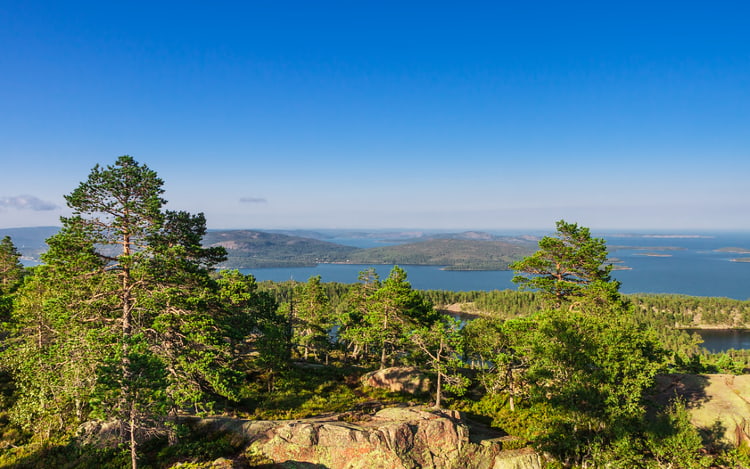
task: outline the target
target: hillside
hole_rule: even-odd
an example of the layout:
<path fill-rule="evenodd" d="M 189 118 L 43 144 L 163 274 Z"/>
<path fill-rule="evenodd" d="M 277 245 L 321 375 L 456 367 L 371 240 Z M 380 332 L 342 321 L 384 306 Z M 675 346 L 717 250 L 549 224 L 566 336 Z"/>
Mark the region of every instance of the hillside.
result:
<path fill-rule="evenodd" d="M 443 235 L 439 239 L 431 238 L 403 244 L 365 249 L 342 245 L 316 239 L 276 233 L 248 230 L 223 230 L 208 232 L 203 243 L 208 246 L 222 246 L 227 249 L 229 256 L 224 268 L 250 268 L 311 266 L 321 263 L 377 264 L 426 265 L 444 266 L 452 270 L 506 270 L 509 263 L 531 253 L 537 247 L 533 241 L 516 238 L 509 238 L 502 241 L 494 237 L 489 240 L 483 236 Z"/>
<path fill-rule="evenodd" d="M 750 375 L 706 374 L 671 374 L 658 376 L 654 399 L 659 405 L 664 405 L 676 396 L 683 398 L 688 405 L 691 421 L 696 427 L 700 428 L 715 445 L 723 445 L 737 446 L 750 444 L 750 426 L 747 417 L 750 407 Z"/>
<path fill-rule="evenodd" d="M 223 230 L 221 231 L 209 231 L 204 238 L 204 246 L 222 246 L 228 251 L 228 259 L 222 267 L 231 268 L 295 267 L 304 266 L 313 266 L 320 263 L 345 261 L 349 255 L 360 249 L 354 247 L 341 245 L 315 239 L 267 232 L 248 230 Z"/>
<path fill-rule="evenodd" d="M 431 239 L 427 241 L 366 249 L 351 254 L 349 263 L 365 264 L 439 265 L 451 270 L 507 270 L 508 264 L 532 253 L 536 247 L 535 243 L 516 241 L 493 241 L 462 239 Z"/>
<path fill-rule="evenodd" d="M 402 244 L 370 248 L 359 248 L 326 241 L 320 238 L 332 237 L 328 234 L 311 231 L 212 230 L 207 232 L 203 244 L 207 246 L 223 246 L 228 252 L 228 260 L 220 267 L 228 268 L 300 267 L 311 266 L 324 263 L 427 265 L 444 266 L 451 270 L 506 270 L 507 264 L 532 253 L 537 247 L 534 239 L 525 237 L 507 238 L 476 232 L 430 234 L 422 232 L 372 233 L 357 232 L 357 236 L 372 239 L 385 239 L 391 242 L 402 241 Z M 38 262 L 40 254 L 46 250 L 45 240 L 58 231 L 59 227 L 37 227 L 5 229 L 0 230 L 0 236 L 9 235 L 27 261 Z"/>

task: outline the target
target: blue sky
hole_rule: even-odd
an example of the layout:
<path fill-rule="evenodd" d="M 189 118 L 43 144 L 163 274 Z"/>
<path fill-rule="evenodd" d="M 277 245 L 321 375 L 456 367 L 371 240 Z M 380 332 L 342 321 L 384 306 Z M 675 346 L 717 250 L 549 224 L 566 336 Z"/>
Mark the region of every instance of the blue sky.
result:
<path fill-rule="evenodd" d="M 0 227 L 54 225 L 65 211 L 63 195 L 71 192 L 96 164 L 112 164 L 119 155 L 130 154 L 163 177 L 170 208 L 205 213 L 210 228 L 336 228 L 551 229 L 561 217 L 596 229 L 671 230 L 750 229 L 750 9 L 745 2 L 402 2 L 282 2 L 53 2 L 5 0 L 0 8 Z"/>

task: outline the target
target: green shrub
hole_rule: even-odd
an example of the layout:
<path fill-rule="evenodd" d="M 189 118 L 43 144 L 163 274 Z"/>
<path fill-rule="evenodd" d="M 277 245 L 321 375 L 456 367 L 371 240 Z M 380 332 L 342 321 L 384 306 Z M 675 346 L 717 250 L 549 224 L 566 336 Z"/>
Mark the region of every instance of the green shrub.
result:
<path fill-rule="evenodd" d="M 701 454 L 703 443 L 699 431 L 690 423 L 690 417 L 683 400 L 678 398 L 672 404 L 665 412 L 659 415 L 651 430 L 646 434 L 646 445 L 656 461 L 663 465 L 667 464 L 684 469 L 700 469 L 710 466 L 710 460 Z"/>

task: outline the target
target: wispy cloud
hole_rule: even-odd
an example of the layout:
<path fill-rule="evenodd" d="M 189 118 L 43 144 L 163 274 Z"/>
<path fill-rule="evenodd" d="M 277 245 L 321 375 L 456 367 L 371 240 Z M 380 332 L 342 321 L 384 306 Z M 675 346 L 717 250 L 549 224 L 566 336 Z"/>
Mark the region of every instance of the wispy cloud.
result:
<path fill-rule="evenodd" d="M 240 202 L 245 203 L 267 203 L 267 199 L 259 197 L 242 197 L 241 199 L 240 197 Z"/>
<path fill-rule="evenodd" d="M 38 211 L 50 211 L 59 208 L 56 204 L 43 200 L 31 195 L 22 195 L 18 196 L 0 197 L 0 209 L 10 209 Z"/>

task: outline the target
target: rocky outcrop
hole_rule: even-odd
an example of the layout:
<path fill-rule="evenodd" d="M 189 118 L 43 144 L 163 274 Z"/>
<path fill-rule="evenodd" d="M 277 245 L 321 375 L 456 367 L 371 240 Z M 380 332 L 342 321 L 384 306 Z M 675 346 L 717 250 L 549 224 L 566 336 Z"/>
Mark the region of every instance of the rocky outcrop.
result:
<path fill-rule="evenodd" d="M 311 419 L 273 422 L 203 421 L 247 440 L 247 453 L 263 457 L 281 467 L 323 467 L 329 469 L 410 469 L 414 468 L 433 469 L 541 469 L 541 458 L 530 449 L 502 450 L 509 438 L 485 428 L 475 434 L 457 412 L 449 411 L 444 412 L 415 408 L 386 408 L 373 415 L 344 414 Z"/>
<path fill-rule="evenodd" d="M 739 375 L 717 374 L 666 374 L 657 376 L 655 401 L 663 406 L 676 396 L 682 397 L 687 405 L 691 417 L 691 421 L 696 427 L 706 430 L 716 446 L 738 446 L 750 443 L 750 424 L 747 419 L 750 414 L 750 374 Z"/>
<path fill-rule="evenodd" d="M 384 389 L 393 392 L 404 392 L 413 394 L 430 392 L 430 380 L 423 372 L 413 367 L 392 367 L 367 373 L 361 379 L 362 384 L 369 387 Z"/>

